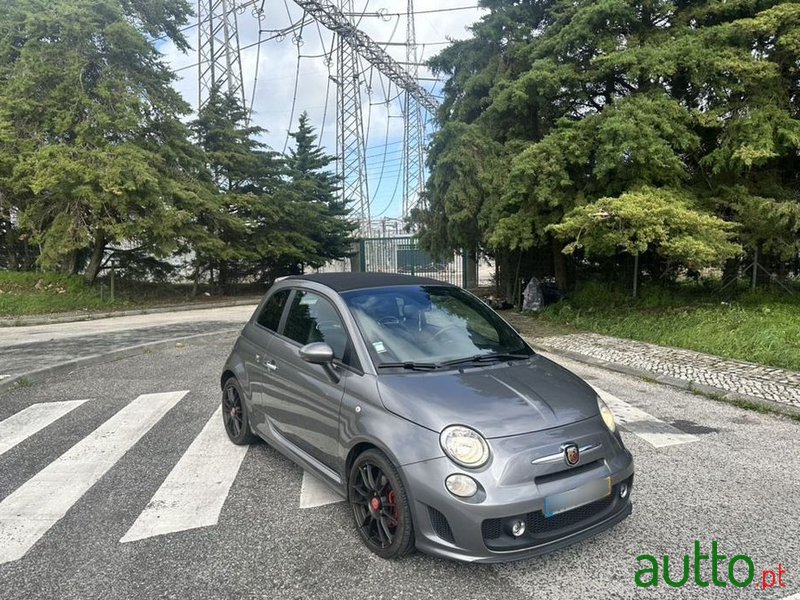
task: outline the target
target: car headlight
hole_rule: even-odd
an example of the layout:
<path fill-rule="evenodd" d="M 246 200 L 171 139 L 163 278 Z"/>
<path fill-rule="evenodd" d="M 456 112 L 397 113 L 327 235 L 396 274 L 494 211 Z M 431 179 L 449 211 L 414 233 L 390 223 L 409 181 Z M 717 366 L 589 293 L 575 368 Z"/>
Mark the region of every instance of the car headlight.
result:
<path fill-rule="evenodd" d="M 482 466 L 488 461 L 490 454 L 488 443 L 479 433 L 465 426 L 449 426 L 442 431 L 440 437 L 440 444 L 447 455 L 456 463 L 469 468 L 476 468 Z"/>
<path fill-rule="evenodd" d="M 599 410 L 605 424 L 611 432 L 616 432 L 616 423 L 615 418 L 609 407 L 607 405 L 598 395 L 597 400 Z"/>

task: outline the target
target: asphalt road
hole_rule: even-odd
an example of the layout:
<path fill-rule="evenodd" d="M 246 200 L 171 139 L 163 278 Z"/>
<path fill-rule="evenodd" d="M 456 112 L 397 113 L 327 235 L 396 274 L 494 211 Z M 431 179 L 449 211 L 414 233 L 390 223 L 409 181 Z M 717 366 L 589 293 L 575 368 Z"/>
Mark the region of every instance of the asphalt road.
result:
<path fill-rule="evenodd" d="M 166 339 L 237 329 L 252 315 L 256 305 L 239 305 L 228 307 L 114 317 L 92 320 L 40 325 L 0 328 L 0 380 L 76 359 L 101 354 L 119 349 Z"/>
<path fill-rule="evenodd" d="M 617 527 L 591 540 L 537 559 L 518 563 L 482 566 L 451 562 L 418 554 L 397 562 L 382 561 L 368 552 L 357 538 L 347 506 L 342 502 L 300 509 L 303 472 L 264 443 L 250 447 L 225 494 L 218 524 L 120 543 L 206 425 L 220 402 L 217 376 L 234 337 L 226 335 L 213 342 L 196 342 L 77 371 L 63 377 L 0 395 L 0 426 L 32 405 L 82 400 L 48 425 L 5 451 L 0 436 L 0 517 L 7 499 L 32 490 L 21 510 L 35 510 L 40 503 L 67 504 L 66 514 L 49 527 L 45 510 L 43 534 L 21 558 L 0 564 L 0 599 L 234 598 L 498 598 L 790 598 L 800 591 L 800 422 L 746 411 L 671 388 L 561 360 L 596 386 L 615 395 L 629 411 L 625 440 L 637 460 L 633 515 Z M 707 553 L 714 539 L 726 555 L 747 554 L 758 572 L 782 564 L 784 589 L 685 586 L 638 589 L 634 583 L 639 554 L 669 555 L 678 565 L 697 539 Z M 94 483 L 74 501 L 44 494 L 53 464 L 73 447 L 93 443 L 102 448 L 105 435 L 92 435 L 143 394 L 189 391 L 149 425 L 131 418 L 129 425 L 142 428 L 142 436 L 100 458 L 82 455 L 73 465 L 76 475 L 63 480 L 67 490 L 83 477 L 95 477 Z M 655 426 L 692 434 L 681 443 L 660 446 L 648 432 Z M 0 526 L 0 559 L 10 548 L 8 527 Z M 700 572 L 707 581 L 711 574 L 707 560 Z"/>

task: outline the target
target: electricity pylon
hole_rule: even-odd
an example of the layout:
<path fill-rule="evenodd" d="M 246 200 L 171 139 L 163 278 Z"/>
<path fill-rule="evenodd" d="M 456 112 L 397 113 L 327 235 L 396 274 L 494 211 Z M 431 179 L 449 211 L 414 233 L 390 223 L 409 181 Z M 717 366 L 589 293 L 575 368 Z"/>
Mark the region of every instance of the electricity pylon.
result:
<path fill-rule="evenodd" d="M 362 234 L 369 234 L 370 212 L 366 165 L 366 150 L 362 106 L 361 58 L 380 71 L 404 92 L 405 127 L 404 140 L 404 187 L 403 216 L 407 216 L 418 200 L 424 179 L 423 145 L 424 141 L 422 109 L 432 114 L 438 109 L 438 101 L 417 82 L 417 52 L 414 27 L 413 0 L 408 0 L 407 59 L 411 72 L 407 70 L 366 34 L 355 26 L 345 14 L 353 14 L 353 0 L 338 0 L 338 6 L 327 0 L 293 0 L 310 16 L 337 36 L 337 139 L 338 171 L 342 181 L 342 196 L 353 208 L 354 216 L 360 221 Z M 216 88 L 232 93 L 246 106 L 239 43 L 237 14 L 245 8 L 256 4 L 255 0 L 198 0 L 198 54 L 199 72 L 198 109 L 206 103 L 212 90 Z M 262 16 L 264 2 L 257 11 Z"/>
<path fill-rule="evenodd" d="M 208 100 L 212 90 L 217 89 L 231 93 L 239 99 L 243 106 L 246 106 L 242 72 L 238 31 L 237 13 L 238 9 L 235 0 L 198 0 L 198 67 L 199 71 L 198 84 L 198 110 L 203 107 Z"/>
<path fill-rule="evenodd" d="M 424 180 L 424 145 L 423 122 L 420 104 L 416 96 L 406 89 L 404 95 L 404 141 L 403 148 L 404 182 L 402 213 L 402 218 L 407 218 L 416 206 L 419 200 Z M 406 60 L 410 76 L 416 81 L 418 73 L 418 55 L 416 42 L 414 4 L 413 0 L 407 0 Z"/>
<path fill-rule="evenodd" d="M 339 118 L 338 145 L 344 198 L 350 201 L 361 224 L 362 234 L 368 233 L 370 219 L 369 198 L 366 173 L 365 141 L 361 108 L 361 84 L 359 80 L 358 56 L 362 58 L 382 73 L 405 92 L 406 130 L 404 149 L 404 187 L 403 216 L 407 215 L 418 199 L 423 179 L 423 141 L 421 108 L 435 114 L 439 104 L 430 93 L 419 85 L 416 76 L 417 54 L 413 23 L 413 15 L 409 15 L 411 43 L 408 58 L 412 71 L 408 71 L 365 33 L 357 28 L 345 15 L 353 13 L 353 0 L 339 0 L 339 6 L 323 0 L 293 0 L 309 15 L 337 35 L 338 69 L 337 73 Z M 409 2 L 409 13 L 413 13 L 413 2 Z"/>
<path fill-rule="evenodd" d="M 366 166 L 366 148 L 363 122 L 359 58 L 356 48 L 349 44 L 344 36 L 337 32 L 337 124 L 338 168 L 341 180 L 343 199 L 349 202 L 360 225 L 360 235 L 368 236 L 371 218 Z M 353 13 L 353 0 L 339 0 L 339 10 L 344 13 Z"/>

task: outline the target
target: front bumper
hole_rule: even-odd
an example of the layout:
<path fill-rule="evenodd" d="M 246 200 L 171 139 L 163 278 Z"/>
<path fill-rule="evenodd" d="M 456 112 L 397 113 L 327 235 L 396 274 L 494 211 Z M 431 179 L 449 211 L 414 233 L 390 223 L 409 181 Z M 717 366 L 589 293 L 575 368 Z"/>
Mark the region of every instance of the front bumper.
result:
<path fill-rule="evenodd" d="M 618 438 L 609 434 L 605 439 L 606 451 L 602 459 L 595 458 L 586 468 L 569 471 L 563 476 L 544 474 L 526 481 L 508 481 L 519 475 L 519 470 L 496 459 L 496 468 L 477 473 L 461 470 L 445 457 L 403 466 L 403 473 L 412 503 L 417 548 L 427 553 L 468 562 L 500 562 L 526 559 L 564 547 L 598 534 L 626 518 L 632 512 L 631 495 L 633 479 L 633 459 Z M 611 492 L 608 496 L 548 518 L 544 517 L 545 498 L 606 477 L 610 480 Z M 448 492 L 444 484 L 445 477 L 455 472 L 464 472 L 474 477 L 482 487 L 480 493 L 470 500 L 458 499 Z M 526 532 L 517 539 L 510 534 L 510 522 L 520 519 L 526 523 Z M 620 496 L 620 485 L 627 484 L 628 491 L 624 498 Z M 536 472 L 526 454 L 525 459 L 532 472 Z"/>

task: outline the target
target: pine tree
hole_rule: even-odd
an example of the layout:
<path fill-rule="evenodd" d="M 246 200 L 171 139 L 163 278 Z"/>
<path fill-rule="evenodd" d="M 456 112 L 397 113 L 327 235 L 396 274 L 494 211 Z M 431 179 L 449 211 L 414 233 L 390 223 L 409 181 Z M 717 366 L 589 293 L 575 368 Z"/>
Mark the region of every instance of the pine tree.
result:
<path fill-rule="evenodd" d="M 695 244 L 709 265 L 746 250 L 769 252 L 775 261 L 785 261 L 800 252 L 800 163 L 800 42 L 800 4 L 784 1 L 755 2 L 603 0 L 561 0 L 535 1 L 485 0 L 489 13 L 473 29 L 473 39 L 456 43 L 430 62 L 436 70 L 452 76 L 444 88 L 446 97 L 440 117 L 443 126 L 433 139 L 427 192 L 429 209 L 415 214 L 427 244 L 456 248 L 473 243 L 494 254 L 534 257 L 551 248 L 557 275 L 562 249 L 580 230 L 583 249 L 602 261 L 618 262 L 626 244 L 610 247 L 604 227 L 592 227 L 598 238 L 591 243 L 586 230 L 558 225 L 578 223 L 611 207 L 641 221 L 627 223 L 626 228 L 647 228 L 650 216 L 634 205 L 664 204 L 664 215 L 680 212 L 703 229 L 666 229 L 667 234 Z M 651 244 L 642 258 L 654 273 L 669 263 L 688 266 L 687 257 L 667 250 L 674 239 Z M 732 228 L 711 215 L 736 224 L 734 244 L 720 243 Z"/>
<path fill-rule="evenodd" d="M 169 36 L 180 48 L 187 45 L 179 29 L 192 11 L 187 1 L 138 0 L 15 0 L 4 4 L 0 18 L 0 121 L 5 124 L 0 146 L 0 198 L 19 214 L 19 224 L 40 251 L 37 262 L 41 268 L 78 272 L 88 259 L 85 276 L 91 284 L 100 270 L 106 248 L 123 241 L 155 256 L 170 255 L 197 232 L 190 219 L 197 206 L 204 203 L 203 164 L 188 140 L 188 131 L 179 118 L 190 109 L 171 85 L 174 78 L 147 36 Z"/>
<path fill-rule="evenodd" d="M 314 129 L 306 112 L 300 115 L 297 131 L 290 133 L 295 143 L 286 160 L 289 182 L 289 191 L 293 200 L 293 221 L 314 244 L 308 248 L 309 253 L 292 268 L 302 270 L 303 265 L 320 267 L 330 260 L 343 258 L 351 252 L 352 234 L 357 226 L 348 219 L 349 213 L 346 202 L 339 199 L 339 177 L 329 170 L 336 158 L 326 154 L 318 144 Z"/>

